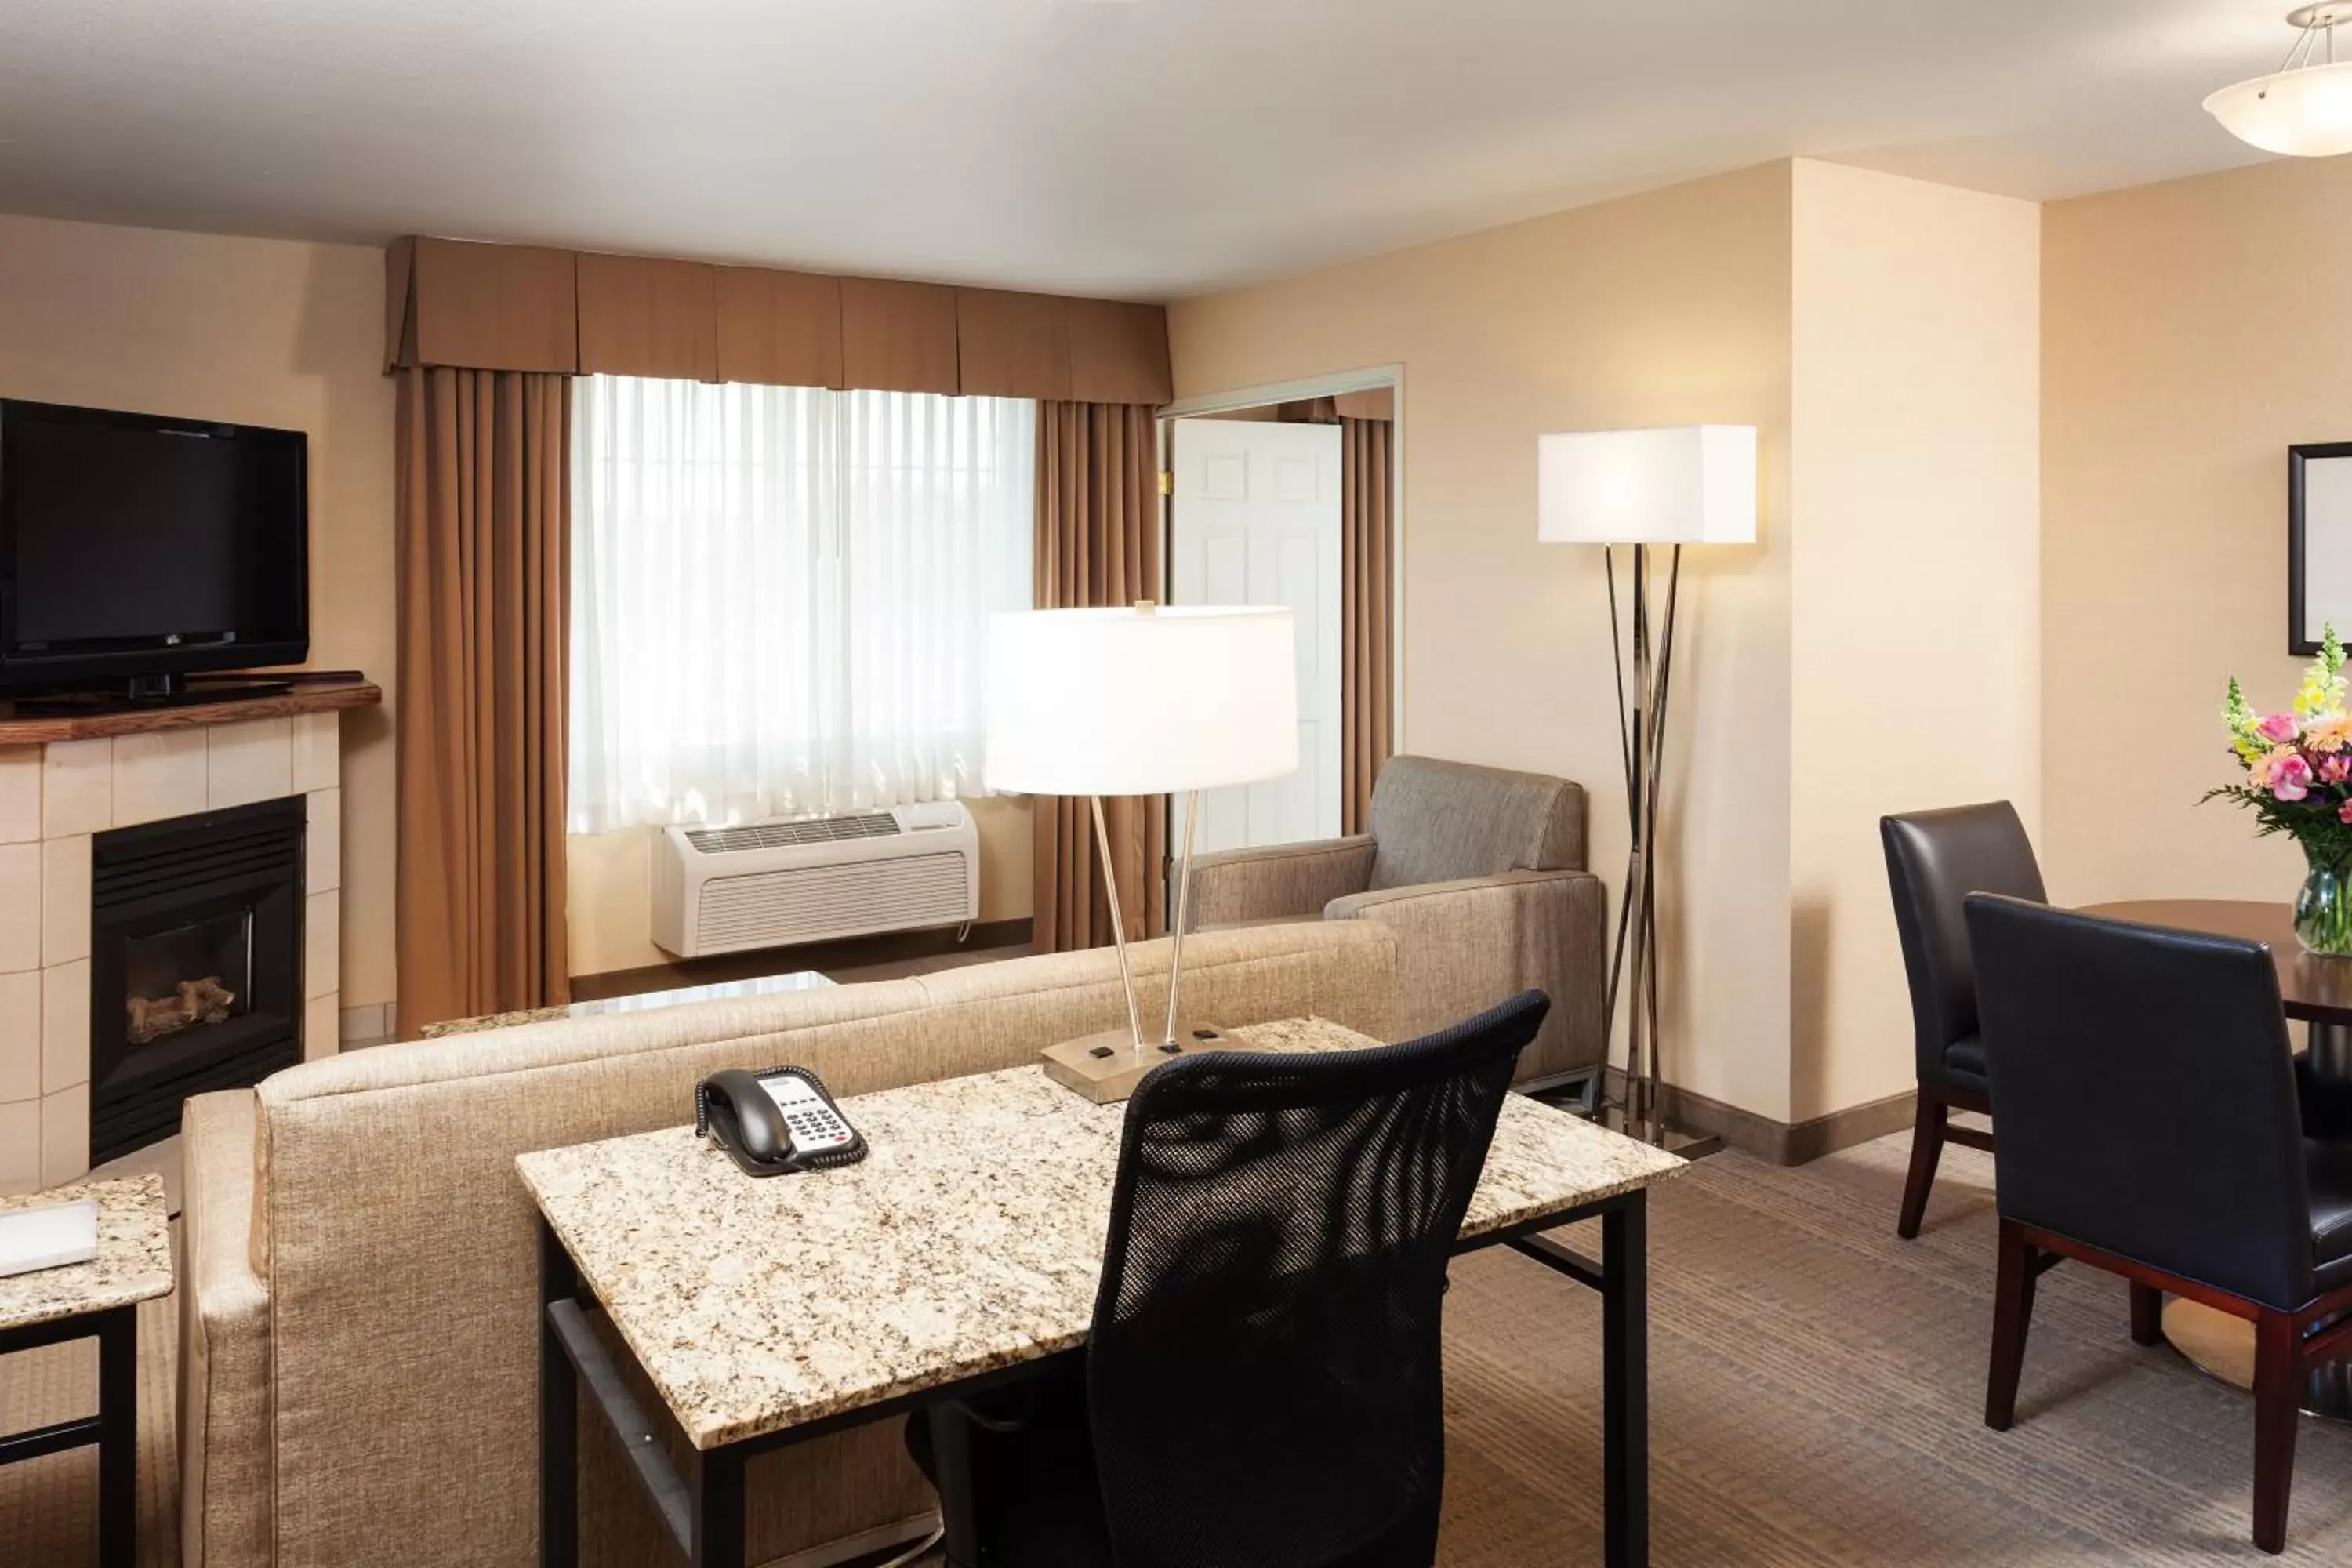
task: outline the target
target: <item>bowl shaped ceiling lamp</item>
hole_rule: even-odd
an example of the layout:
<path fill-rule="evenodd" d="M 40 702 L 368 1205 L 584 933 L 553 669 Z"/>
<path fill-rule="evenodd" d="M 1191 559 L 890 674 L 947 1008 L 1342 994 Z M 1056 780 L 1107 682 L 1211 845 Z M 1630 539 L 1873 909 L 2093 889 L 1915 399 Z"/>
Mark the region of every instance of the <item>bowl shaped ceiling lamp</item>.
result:
<path fill-rule="evenodd" d="M 1665 1142 L 1657 1058 L 1658 1001 L 1654 898 L 1659 784 L 1683 544 L 1752 544 L 1757 531 L 1757 432 L 1752 426 L 1698 426 L 1540 436 L 1538 439 L 1538 541 L 1599 545 L 1604 549 L 1630 831 L 1630 849 L 1605 1014 L 1613 1022 L 1621 979 L 1630 973 L 1633 989 L 1623 1125 L 1633 1135 Z M 1618 545 L 1632 545 L 1630 683 L 1614 562 Z M 1671 546 L 1662 616 L 1653 616 L 1649 550 Z"/>
<path fill-rule="evenodd" d="M 1062 1042 L 1045 1053 L 1048 1074 L 1099 1102 L 1124 1098 L 1146 1070 L 1194 1044 L 1178 1037 L 1178 998 L 1200 791 L 1283 776 L 1298 767 L 1296 633 L 1288 608 L 1137 605 L 1131 607 L 1012 612 L 992 616 L 989 631 L 985 779 L 992 790 L 1087 796 L 1109 898 L 1129 1026 L 1123 1036 Z M 1158 1047 L 1146 1053 L 1101 796 L 1189 793 L 1179 868 L 1166 1019 Z M 1209 1030 L 1208 1043 L 1229 1048 L 1234 1043 Z"/>
<path fill-rule="evenodd" d="M 2336 61 L 2332 33 L 2338 21 L 2352 22 L 2352 3 L 2336 3 L 2304 5 L 2290 13 L 2286 20 L 2300 30 L 2279 71 L 2228 86 L 2208 96 L 2203 105 L 2232 135 L 2266 152 L 2296 156 L 2332 156 L 2352 152 L 2352 61 Z"/>

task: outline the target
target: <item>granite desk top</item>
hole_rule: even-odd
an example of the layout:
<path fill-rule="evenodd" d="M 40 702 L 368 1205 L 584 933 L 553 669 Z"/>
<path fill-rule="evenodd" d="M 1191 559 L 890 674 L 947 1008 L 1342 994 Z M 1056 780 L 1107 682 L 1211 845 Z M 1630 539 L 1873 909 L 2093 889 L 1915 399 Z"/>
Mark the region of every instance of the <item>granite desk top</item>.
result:
<path fill-rule="evenodd" d="M 1079 1345 L 1091 1323 L 1125 1105 L 1095 1106 L 1027 1067 L 854 1097 L 842 1107 L 871 1148 L 864 1162 L 836 1170 L 751 1180 L 684 1127 L 519 1156 L 517 1165 L 538 1206 L 696 1447 L 710 1449 Z M 1682 1169 L 1681 1159 L 1517 1095 L 1507 1096 L 1486 1165 L 1461 1234 L 1472 1238 L 1643 1187 Z M 1333 1050 L 1377 1044 L 1334 1024 L 1310 1018 L 1234 1030 L 1259 1047 Z"/>
<path fill-rule="evenodd" d="M 32 1194 L 0 1198 L 0 1214 L 95 1198 L 99 1205 L 99 1253 L 89 1261 L 0 1279 L 0 1331 L 130 1305 L 170 1293 L 175 1287 L 162 1176 L 151 1173 L 141 1176 L 86 1181 Z"/>

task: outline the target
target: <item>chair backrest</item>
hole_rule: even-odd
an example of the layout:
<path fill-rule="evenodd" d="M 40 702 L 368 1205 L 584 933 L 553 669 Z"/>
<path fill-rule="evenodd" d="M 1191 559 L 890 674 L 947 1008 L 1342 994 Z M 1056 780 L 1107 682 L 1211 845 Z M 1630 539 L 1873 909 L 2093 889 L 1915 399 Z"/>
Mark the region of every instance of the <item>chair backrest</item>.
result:
<path fill-rule="evenodd" d="M 2046 897 L 2033 850 L 2012 805 L 2003 801 L 1881 817 L 1881 833 L 1912 1005 L 1918 1078 L 1933 1083 L 1944 1077 L 1943 1053 L 1951 1043 L 1978 1032 L 1978 1004 L 1962 900 L 1970 892 L 1984 891 L 2042 902 Z"/>
<path fill-rule="evenodd" d="M 2093 917 L 1979 893 L 1967 899 L 1997 1137 L 1997 1204 L 2002 1215 L 2276 1308 L 2300 1308 L 2313 1294 L 2312 1237 L 2297 1093 L 2273 954 L 2263 944 Z"/>
<path fill-rule="evenodd" d="M 1564 778 L 1402 754 L 1385 762 L 1375 784 L 1367 826 L 1376 846 L 1369 887 L 1379 889 L 1492 876 L 1513 870 L 1582 869 L 1584 866 L 1585 795 L 1581 786 Z"/>
<path fill-rule="evenodd" d="M 1532 1039 L 1549 1003 L 1530 991 L 1475 1018 L 1408 1045 L 1318 1056 L 1220 1052 L 1174 1062 L 1148 1076 L 1129 1106 L 1088 1357 L 1089 1416 L 1107 1516 L 1119 1568 L 1429 1568 L 1435 1548 L 1444 1446 L 1440 1323 L 1448 1258 L 1483 1166 L 1517 1053 Z"/>

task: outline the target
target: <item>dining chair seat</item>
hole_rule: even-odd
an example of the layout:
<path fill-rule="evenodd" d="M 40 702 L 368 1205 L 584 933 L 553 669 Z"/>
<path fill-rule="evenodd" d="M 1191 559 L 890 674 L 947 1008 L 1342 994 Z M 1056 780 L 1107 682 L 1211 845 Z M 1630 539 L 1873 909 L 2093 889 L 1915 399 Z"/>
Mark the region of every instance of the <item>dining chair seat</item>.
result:
<path fill-rule="evenodd" d="M 1949 1079 L 1956 1086 L 1984 1093 L 1987 1087 L 1986 1054 L 1980 1035 L 1971 1034 L 1949 1043 L 1944 1049 L 1942 1060 Z"/>
<path fill-rule="evenodd" d="M 2321 1289 L 2332 1289 L 2352 1283 L 2352 1143 L 2306 1139 L 2304 1144 L 2307 1184 L 2311 1205 L 2311 1226 L 2315 1279 Z"/>

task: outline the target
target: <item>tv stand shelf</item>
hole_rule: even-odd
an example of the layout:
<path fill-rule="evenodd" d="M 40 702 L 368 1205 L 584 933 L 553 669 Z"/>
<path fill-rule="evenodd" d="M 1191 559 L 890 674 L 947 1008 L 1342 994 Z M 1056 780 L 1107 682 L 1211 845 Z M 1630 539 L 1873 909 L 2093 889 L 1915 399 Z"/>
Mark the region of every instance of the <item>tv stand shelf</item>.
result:
<path fill-rule="evenodd" d="M 268 697 L 228 697 L 217 701 L 184 701 L 170 705 L 142 705 L 126 701 L 117 708 L 19 717 L 13 702 L 0 701 L 0 746 L 47 743 L 237 722 L 244 721 L 376 706 L 382 704 L 382 689 L 356 671 L 309 672 L 268 673 L 262 678 L 290 682 L 289 689 Z"/>

